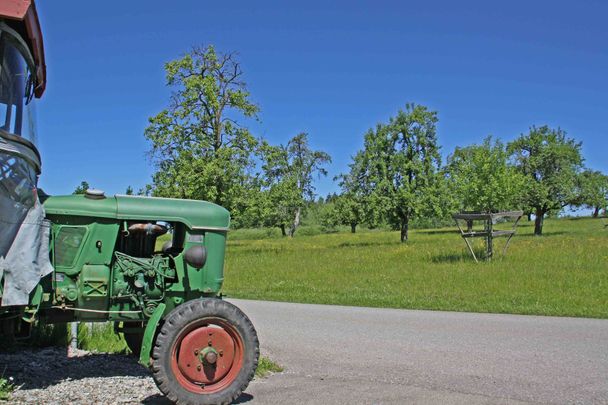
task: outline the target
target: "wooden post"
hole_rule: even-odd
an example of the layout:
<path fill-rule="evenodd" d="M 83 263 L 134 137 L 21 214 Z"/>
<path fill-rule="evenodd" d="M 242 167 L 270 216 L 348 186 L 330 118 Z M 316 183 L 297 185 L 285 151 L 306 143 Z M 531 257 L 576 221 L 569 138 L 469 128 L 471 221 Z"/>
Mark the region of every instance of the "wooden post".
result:
<path fill-rule="evenodd" d="M 491 217 L 485 221 L 485 230 L 487 234 L 486 237 L 486 255 L 485 259 L 486 261 L 490 261 L 492 257 L 493 253 L 493 222 Z"/>
<path fill-rule="evenodd" d="M 71 348 L 75 350 L 78 349 L 78 324 L 77 322 L 73 322 L 69 325 L 71 326 L 71 339 L 70 344 Z"/>
<path fill-rule="evenodd" d="M 77 356 L 78 342 L 78 322 L 71 322 L 70 324 L 69 322 L 70 330 L 70 339 L 69 344 L 67 348 L 67 357 L 72 357 Z"/>

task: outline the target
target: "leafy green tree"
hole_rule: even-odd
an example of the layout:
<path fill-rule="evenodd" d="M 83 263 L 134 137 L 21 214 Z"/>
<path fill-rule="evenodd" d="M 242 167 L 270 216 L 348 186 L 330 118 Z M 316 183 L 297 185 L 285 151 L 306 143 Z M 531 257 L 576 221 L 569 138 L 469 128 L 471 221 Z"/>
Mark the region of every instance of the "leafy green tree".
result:
<path fill-rule="evenodd" d="M 608 176 L 599 171 L 587 169 L 580 174 L 578 178 L 578 195 L 574 204 L 577 206 L 582 206 L 593 210 L 592 216 L 596 218 L 599 216 L 600 210 L 604 209 L 605 210 L 608 205 Z"/>
<path fill-rule="evenodd" d="M 127 195 L 132 195 L 134 194 L 134 190 L 133 190 L 132 186 L 129 185 L 126 190 L 125 193 Z"/>
<path fill-rule="evenodd" d="M 583 160 L 581 153 L 581 143 L 567 137 L 566 132 L 559 128 L 553 129 L 547 126 L 537 127 L 533 126 L 527 135 L 522 134 L 519 138 L 508 144 L 507 149 L 517 168 L 527 178 L 523 196 L 524 204 L 534 208 L 535 218 L 535 235 L 541 235 L 545 216 L 550 211 L 559 211 L 576 200 L 577 176 L 582 168 Z"/>
<path fill-rule="evenodd" d="M 327 164 L 331 163 L 331 159 L 330 155 L 323 151 L 310 149 L 307 133 L 300 133 L 294 137 L 288 142 L 287 147 L 290 177 L 292 177 L 298 192 L 301 197 L 301 203 L 295 209 L 294 218 L 289 231 L 289 236 L 293 237 L 300 224 L 302 214 L 307 202 L 314 201 L 315 194 L 314 179 L 327 175 L 327 170 L 323 167 Z"/>
<path fill-rule="evenodd" d="M 91 188 L 88 182 L 84 181 L 82 181 L 79 186 L 76 187 L 72 194 L 76 195 L 79 194 L 85 194 L 87 190 Z"/>
<path fill-rule="evenodd" d="M 137 194 L 139 196 L 151 196 L 152 194 L 152 188 L 153 188 L 151 184 L 147 184 L 143 187 L 138 189 Z"/>
<path fill-rule="evenodd" d="M 261 146 L 263 159 L 262 169 L 264 174 L 264 190 L 262 198 L 265 202 L 265 225 L 270 226 L 278 226 L 281 230 L 283 235 L 293 237 L 300 224 L 305 206 L 314 200 L 315 190 L 313 183 L 315 177 L 327 175 L 324 165 L 331 162 L 331 157 L 325 152 L 312 150 L 309 145 L 307 133 L 301 133 L 292 138 L 287 145 L 272 146 L 266 143 Z"/>
<path fill-rule="evenodd" d="M 244 191 L 249 182 L 253 165 L 252 153 L 258 142 L 240 122 L 239 118 L 256 118 L 260 108 L 250 100 L 250 95 L 243 80 L 243 71 L 234 53 L 218 53 L 213 46 L 194 48 L 182 57 L 165 64 L 166 84 L 174 89 L 168 107 L 149 119 L 149 124 L 145 131 L 145 136 L 151 143 L 150 155 L 156 169 L 153 179 L 153 195 L 160 196 L 208 200 L 223 206 L 232 211 L 238 206 L 242 206 Z M 234 212 L 238 219 L 239 212 Z"/>
<path fill-rule="evenodd" d="M 342 194 L 331 201 L 323 204 L 320 208 L 319 219 L 320 225 L 326 230 L 335 230 L 338 225 L 345 225 L 350 226 L 352 233 L 356 233 L 356 228 L 363 220 L 364 215 L 362 206 L 359 202 L 352 198 L 352 195 Z"/>
<path fill-rule="evenodd" d="M 362 154 L 359 153 L 353 157 L 353 161 L 349 165 L 350 170 L 349 173 L 339 175 L 333 180 L 339 180 L 339 184 L 342 190 L 342 194 L 336 197 L 334 201 L 333 210 L 337 223 L 350 226 L 352 234 L 356 232 L 356 227 L 364 221 L 369 214 L 366 210 L 367 205 L 364 185 L 362 181 L 364 178 L 364 171 Z"/>
<path fill-rule="evenodd" d="M 330 193 L 326 196 L 325 201 L 325 203 L 329 203 L 334 201 L 338 198 L 338 194 L 334 192 L 335 193 Z"/>
<path fill-rule="evenodd" d="M 490 212 L 509 210 L 515 209 L 521 206 L 522 192 L 525 180 L 515 167 L 509 164 L 509 156 L 503 143 L 498 140 L 493 141 L 491 137 L 487 137 L 481 145 L 474 145 L 463 147 L 457 147 L 453 153 L 448 157 L 447 171 L 451 188 L 456 198 L 456 202 L 459 210 Z"/>
<path fill-rule="evenodd" d="M 384 215 L 390 224 L 400 230 L 400 239 L 407 242 L 410 220 L 419 215 L 439 215 L 442 208 L 441 191 L 441 174 L 440 169 L 441 161 L 436 133 L 437 113 L 429 110 L 424 106 L 408 103 L 405 110 L 400 110 L 396 116 L 390 119 L 389 124 L 378 124 L 375 129 L 370 129 L 366 134 L 361 158 L 362 172 L 361 180 L 364 187 L 369 210 L 379 216 Z"/>
<path fill-rule="evenodd" d="M 262 162 L 262 191 L 258 199 L 259 212 L 259 216 L 262 220 L 262 225 L 269 227 L 276 227 L 280 228 L 282 235 L 287 237 L 287 228 L 292 216 L 293 207 L 300 205 L 300 197 L 296 189 L 294 178 L 290 176 L 289 165 L 289 159 L 286 147 L 282 145 L 275 146 L 263 141 L 260 150 Z"/>
<path fill-rule="evenodd" d="M 364 219 L 365 214 L 362 200 L 355 194 L 345 193 L 338 198 L 335 203 L 335 208 L 338 218 L 340 224 L 349 225 L 351 229 L 351 233 L 356 233 L 356 228 Z"/>
<path fill-rule="evenodd" d="M 336 231 L 337 226 L 341 224 L 341 220 L 335 206 L 335 202 L 331 201 L 319 205 L 318 210 L 319 210 L 318 217 L 319 223 L 323 229 L 327 232 Z"/>

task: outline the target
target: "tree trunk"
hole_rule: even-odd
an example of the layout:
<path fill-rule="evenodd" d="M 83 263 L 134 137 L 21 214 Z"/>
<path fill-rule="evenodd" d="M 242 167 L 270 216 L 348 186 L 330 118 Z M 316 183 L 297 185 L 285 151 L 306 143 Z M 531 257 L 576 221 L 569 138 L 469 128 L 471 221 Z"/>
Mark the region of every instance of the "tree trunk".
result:
<path fill-rule="evenodd" d="M 356 223 L 352 223 L 350 224 L 351 226 L 351 233 L 354 233 L 352 234 L 356 233 L 356 228 L 357 224 Z"/>
<path fill-rule="evenodd" d="M 279 227 L 281 230 L 282 236 L 284 237 L 288 236 L 287 235 L 285 227 L 285 224 L 281 224 Z"/>
<path fill-rule="evenodd" d="M 406 217 L 402 218 L 401 225 L 400 239 L 402 243 L 407 242 L 408 238 L 409 224 L 409 216 L 404 216 Z"/>
<path fill-rule="evenodd" d="M 535 229 L 534 234 L 538 236 L 542 235 L 542 230 L 544 221 L 544 217 L 545 213 L 543 210 L 537 208 L 536 211 L 535 216 Z"/>
<path fill-rule="evenodd" d="M 293 237 L 296 231 L 300 224 L 300 222 L 301 208 L 297 208 L 294 220 L 292 226 L 290 227 L 289 234 L 290 237 Z"/>
<path fill-rule="evenodd" d="M 467 232 L 472 232 L 473 228 L 473 222 L 472 220 L 468 220 L 466 221 L 467 227 Z"/>
<path fill-rule="evenodd" d="M 595 207 L 593 213 L 593 218 L 597 218 L 599 214 L 600 208 L 601 207 Z"/>

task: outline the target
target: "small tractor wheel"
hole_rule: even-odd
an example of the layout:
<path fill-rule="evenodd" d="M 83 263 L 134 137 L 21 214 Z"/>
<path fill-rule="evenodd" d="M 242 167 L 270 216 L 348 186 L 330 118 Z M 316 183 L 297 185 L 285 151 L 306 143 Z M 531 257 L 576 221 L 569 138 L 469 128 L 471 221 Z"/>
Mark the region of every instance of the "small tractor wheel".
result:
<path fill-rule="evenodd" d="M 256 332 L 249 318 L 237 307 L 220 299 L 196 299 L 185 303 L 177 307 L 166 316 L 162 327 L 156 338 L 152 356 L 152 367 L 153 377 L 160 390 L 173 402 L 180 405 L 209 404 L 228 404 L 238 398 L 254 376 L 259 356 L 259 345 Z"/>
<path fill-rule="evenodd" d="M 139 357 L 141 350 L 144 333 L 142 332 L 127 333 L 123 333 L 123 336 L 128 348 L 130 349 L 133 355 Z"/>

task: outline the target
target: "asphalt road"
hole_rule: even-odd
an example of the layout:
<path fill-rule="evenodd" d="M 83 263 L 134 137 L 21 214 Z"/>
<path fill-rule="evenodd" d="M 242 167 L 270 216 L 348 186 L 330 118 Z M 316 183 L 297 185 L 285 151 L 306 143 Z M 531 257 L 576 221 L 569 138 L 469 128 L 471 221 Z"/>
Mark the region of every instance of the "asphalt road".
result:
<path fill-rule="evenodd" d="M 403 310 L 314 305 L 239 300 L 231 299 L 250 317 L 257 329 L 261 344 L 262 352 L 285 367 L 285 372 L 251 384 L 241 401 L 252 404 L 421 404 L 608 403 L 608 320 Z"/>

